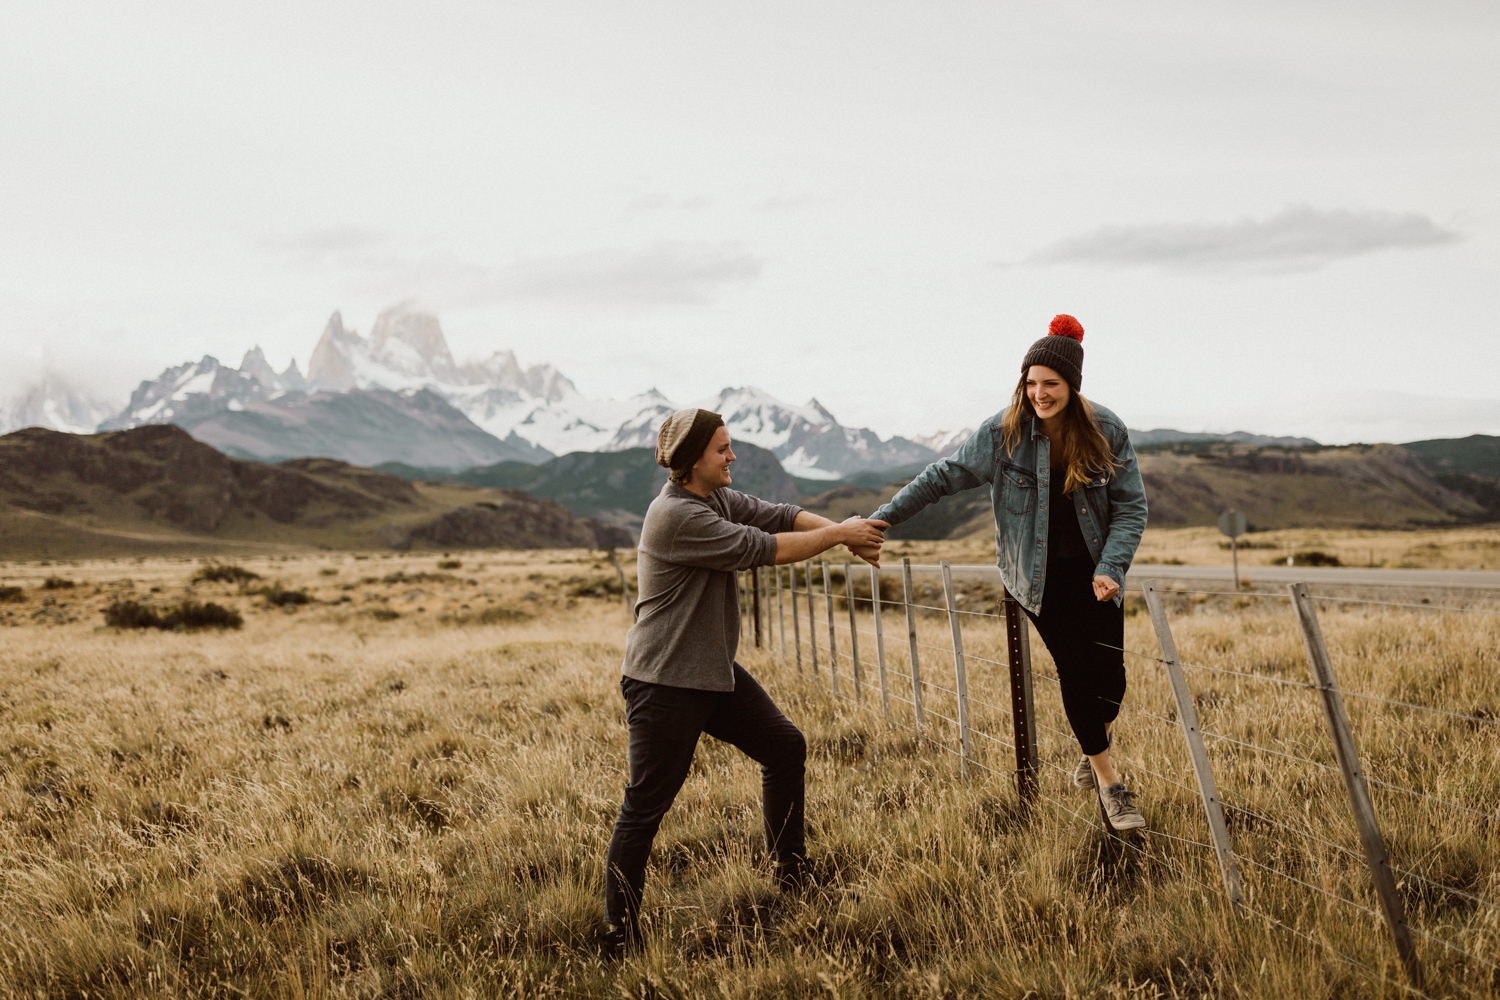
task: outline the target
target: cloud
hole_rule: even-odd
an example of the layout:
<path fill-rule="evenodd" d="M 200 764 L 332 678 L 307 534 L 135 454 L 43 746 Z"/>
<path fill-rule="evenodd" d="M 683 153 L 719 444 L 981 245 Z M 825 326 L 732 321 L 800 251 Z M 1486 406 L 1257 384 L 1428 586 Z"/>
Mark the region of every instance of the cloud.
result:
<path fill-rule="evenodd" d="M 598 305 L 700 305 L 709 303 L 724 286 L 748 283 L 759 277 L 764 262 L 738 245 L 664 242 L 642 248 L 596 250 L 554 257 L 516 261 L 495 269 L 492 289 L 497 298 L 591 303 Z"/>
<path fill-rule="evenodd" d="M 441 307 L 493 305 L 522 302 L 597 308 L 707 305 L 725 288 L 755 281 L 763 271 L 764 260 L 736 243 L 661 241 L 640 247 L 591 249 L 543 256 L 522 256 L 494 264 L 443 251 L 403 253 L 389 233 L 352 227 L 308 231 L 259 241 L 263 250 L 293 257 L 301 267 L 316 266 L 343 273 L 364 293 L 383 300 L 415 295 Z"/>
<path fill-rule="evenodd" d="M 1418 249 L 1457 242 L 1465 237 L 1419 214 L 1372 211 L 1327 210 L 1304 206 L 1292 206 L 1262 219 L 1244 218 L 1227 223 L 1167 224 L 1103 227 L 1092 233 L 1066 238 L 1034 252 L 1026 262 L 1040 264 L 1078 263 L 1120 267 L 1149 266 L 1185 270 L 1306 271 L 1363 254 L 1392 249 Z"/>
<path fill-rule="evenodd" d="M 265 238 L 260 244 L 263 249 L 278 253 L 289 253 L 319 257 L 330 257 L 369 252 L 384 245 L 388 239 L 387 234 L 378 230 L 349 226 L 309 230 L 285 236 Z"/>

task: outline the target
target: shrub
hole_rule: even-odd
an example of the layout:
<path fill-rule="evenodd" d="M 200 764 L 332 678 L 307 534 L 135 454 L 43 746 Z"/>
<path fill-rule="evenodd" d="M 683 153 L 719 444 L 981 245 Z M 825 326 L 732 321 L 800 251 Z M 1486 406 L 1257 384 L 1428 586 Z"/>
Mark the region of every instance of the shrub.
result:
<path fill-rule="evenodd" d="M 437 565 L 438 569 L 443 570 L 455 570 L 461 568 L 462 562 L 457 559 L 446 559 L 438 561 Z"/>
<path fill-rule="evenodd" d="M 240 628 L 243 624 L 243 618 L 237 611 L 212 603 L 199 603 L 186 599 L 177 608 L 170 610 L 164 619 L 168 628 L 196 629 L 213 627 L 218 628 Z"/>
<path fill-rule="evenodd" d="M 162 614 L 150 607 L 134 601 L 122 601 L 111 604 L 104 610 L 105 624 L 118 628 L 155 628 L 165 630 L 192 630 L 206 628 L 241 628 L 244 619 L 238 612 L 213 603 L 202 603 L 186 600 Z"/>
<path fill-rule="evenodd" d="M 265 598 L 269 606 L 283 607 L 288 606 L 298 606 L 310 603 L 312 598 L 305 589 L 293 590 L 284 589 L 280 582 L 260 588 L 257 592 Z"/>
<path fill-rule="evenodd" d="M 393 609 L 382 607 L 378 607 L 371 610 L 369 614 L 378 621 L 389 621 L 400 617 L 400 613 Z"/>
<path fill-rule="evenodd" d="M 0 602 L 24 602 L 26 598 L 23 588 L 16 586 L 0 586 Z"/>
<path fill-rule="evenodd" d="M 152 609 L 135 601 L 127 600 L 111 604 L 104 611 L 105 622 L 109 626 L 119 628 L 164 628 L 162 618 Z"/>
<path fill-rule="evenodd" d="M 192 578 L 192 582 L 225 582 L 241 584 L 260 579 L 260 575 L 234 564 L 204 564 Z"/>
<path fill-rule="evenodd" d="M 1286 559 L 1286 565 L 1315 567 L 1320 566 L 1327 566 L 1336 567 L 1342 565 L 1340 559 L 1335 555 L 1319 550 L 1305 550 L 1294 553 Z"/>
<path fill-rule="evenodd" d="M 75 582 L 65 578 L 54 576 L 49 576 L 42 585 L 44 590 L 55 590 L 72 588 L 76 586 Z"/>

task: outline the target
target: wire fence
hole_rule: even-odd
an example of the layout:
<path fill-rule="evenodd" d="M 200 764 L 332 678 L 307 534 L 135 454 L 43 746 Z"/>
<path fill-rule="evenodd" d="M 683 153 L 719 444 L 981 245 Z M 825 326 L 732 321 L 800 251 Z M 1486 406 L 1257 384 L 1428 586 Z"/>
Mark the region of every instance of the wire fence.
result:
<path fill-rule="evenodd" d="M 1111 832 L 1103 811 L 1059 799 L 1039 778 L 1043 769 L 1063 774 L 1070 791 L 1078 748 L 1060 709 L 1060 681 L 1043 649 L 1041 664 L 1031 664 L 1030 622 L 991 568 L 960 567 L 969 583 L 958 587 L 949 563 L 919 568 L 904 560 L 899 570 L 821 562 L 746 571 L 741 578 L 743 629 L 784 668 L 806 673 L 833 697 L 892 725 L 913 727 L 926 745 L 955 757 L 964 780 L 1013 780 L 1020 800 L 1056 809 L 1193 884 L 1222 894 L 1238 913 L 1317 947 L 1377 982 L 1426 997 L 1427 967 L 1437 962 L 1447 983 L 1500 985 L 1500 822 L 1495 785 L 1500 775 L 1500 698 L 1448 662 L 1424 662 L 1418 627 L 1400 616 L 1422 616 L 1441 632 L 1458 620 L 1476 623 L 1475 649 L 1488 674 L 1500 674 L 1500 616 L 1497 608 L 1339 598 L 1293 583 L 1284 594 L 1166 590 L 1149 581 L 1127 592 L 1127 614 L 1148 613 L 1157 649 L 1114 647 L 1131 662 L 1131 693 L 1118 709 L 1132 734 L 1111 748 L 1117 766 L 1145 782 L 1164 819 L 1136 837 Z M 1209 637 L 1191 662 L 1178 658 L 1171 619 L 1192 624 L 1204 602 L 1216 601 L 1244 640 Z M 1317 605 L 1370 619 L 1354 621 L 1336 648 L 1357 667 L 1396 660 L 1396 669 L 1364 670 L 1353 685 L 1337 681 Z M 1369 950 L 1358 955 L 1318 921 L 1336 915 L 1386 928 L 1360 940 Z M 1270 709 L 1253 716 L 1240 708 L 1249 696 Z M 969 665 L 983 672 L 981 689 L 970 692 Z M 1402 980 L 1391 978 L 1391 948 L 1402 967 Z M 1368 738 L 1365 758 L 1357 751 L 1356 728 Z M 1345 699 L 1359 706 L 1355 727 Z M 1464 760 L 1445 759 L 1458 746 Z"/>

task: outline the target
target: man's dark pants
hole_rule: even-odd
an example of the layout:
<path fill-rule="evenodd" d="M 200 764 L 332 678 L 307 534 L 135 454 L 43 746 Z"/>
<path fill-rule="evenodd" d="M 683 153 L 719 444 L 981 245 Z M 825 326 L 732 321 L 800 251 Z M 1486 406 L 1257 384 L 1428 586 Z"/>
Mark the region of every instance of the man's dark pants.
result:
<path fill-rule="evenodd" d="M 752 676 L 736 663 L 733 668 L 735 687 L 732 692 L 714 692 L 652 684 L 627 677 L 622 680 L 629 728 L 629 781 L 606 857 L 605 902 L 609 922 L 632 928 L 639 908 L 648 854 L 659 826 L 685 780 L 701 732 L 735 746 L 761 765 L 764 820 L 768 849 L 780 865 L 798 864 L 804 856 L 804 772 L 806 744 L 802 733 L 786 718 Z"/>

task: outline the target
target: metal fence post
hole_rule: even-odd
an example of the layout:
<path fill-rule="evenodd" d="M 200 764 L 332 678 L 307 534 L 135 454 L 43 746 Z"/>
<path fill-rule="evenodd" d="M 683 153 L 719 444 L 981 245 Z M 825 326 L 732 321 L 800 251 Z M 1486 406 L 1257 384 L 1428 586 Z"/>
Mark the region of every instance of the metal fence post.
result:
<path fill-rule="evenodd" d="M 1199 725 L 1195 706 L 1180 665 L 1163 602 L 1155 581 L 1145 581 L 1142 586 L 1172 690 L 1179 721 L 1184 733 L 1227 896 L 1235 906 L 1244 903 L 1238 870 L 1216 786 Z"/>
<path fill-rule="evenodd" d="M 962 775 L 967 779 L 970 773 L 969 766 L 971 749 L 970 744 L 969 709 L 960 620 L 956 612 L 954 592 L 950 564 L 945 560 L 940 563 L 943 580 L 946 604 L 952 637 L 956 688 L 958 703 Z"/>
<path fill-rule="evenodd" d="M 840 695 L 838 673 L 838 658 L 830 571 L 826 560 L 821 560 L 829 644 L 829 654 L 832 691 L 836 699 Z"/>
<path fill-rule="evenodd" d="M 856 703 L 862 702 L 862 676 L 861 665 L 859 656 L 855 607 L 852 586 L 852 575 L 850 571 L 850 564 L 847 560 L 844 564 L 846 603 L 849 617 L 851 658 L 853 670 Z"/>
<path fill-rule="evenodd" d="M 1029 645 L 1028 620 L 1016 599 L 1002 587 L 1002 599 L 1007 637 L 1007 658 L 1010 676 L 1013 726 L 1015 741 L 1017 796 L 1025 803 L 1032 803 L 1039 794 L 1037 748 L 1033 729 L 1034 705 Z"/>
<path fill-rule="evenodd" d="M 925 734 L 922 688 L 920 677 L 919 654 L 914 604 L 914 595 L 910 562 L 908 558 L 902 558 L 903 570 L 904 602 L 908 632 L 910 663 L 915 723 L 920 737 Z"/>
<path fill-rule="evenodd" d="M 876 651 L 883 715 L 888 721 L 890 716 L 890 708 L 881 616 L 881 608 L 879 568 L 872 564 L 869 568 L 872 592 L 871 599 L 875 633 Z"/>
<path fill-rule="evenodd" d="M 1425 989 L 1423 971 L 1412 941 L 1401 898 L 1398 894 L 1366 782 L 1360 766 L 1357 748 L 1328 654 L 1311 596 L 1305 583 L 1296 583 L 1289 586 L 1324 712 L 1375 888 L 1407 976 L 1418 991 Z"/>

